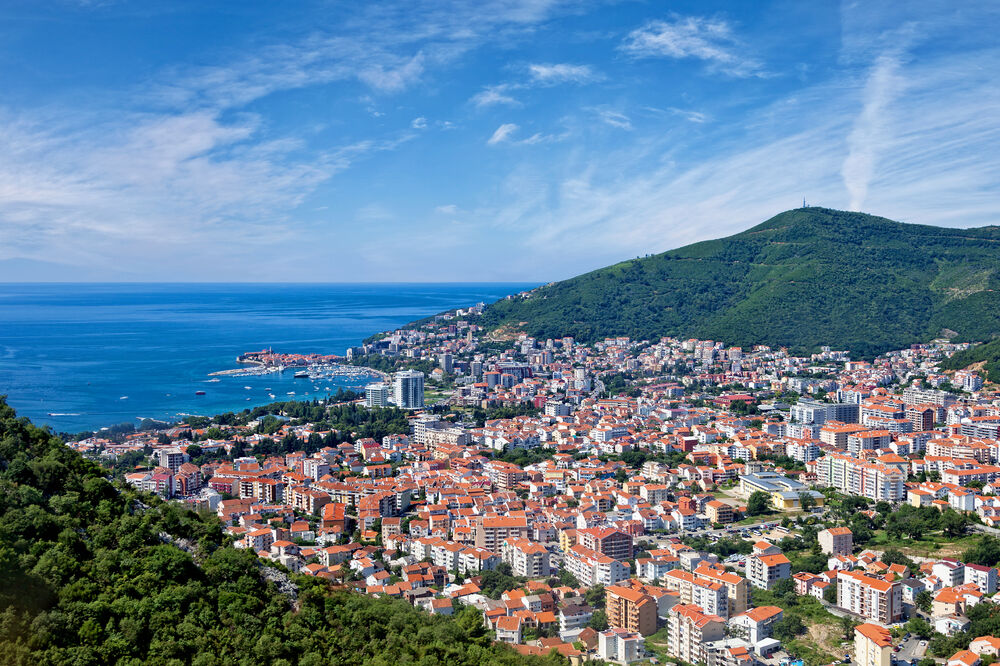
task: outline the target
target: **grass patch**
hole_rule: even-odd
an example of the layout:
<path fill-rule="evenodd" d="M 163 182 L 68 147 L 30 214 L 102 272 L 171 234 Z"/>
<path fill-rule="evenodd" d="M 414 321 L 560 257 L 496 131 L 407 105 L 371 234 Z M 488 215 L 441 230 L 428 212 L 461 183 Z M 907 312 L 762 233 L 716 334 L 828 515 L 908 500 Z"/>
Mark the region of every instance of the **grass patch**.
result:
<path fill-rule="evenodd" d="M 841 661 L 836 656 L 827 652 L 813 644 L 807 639 L 795 639 L 785 644 L 785 649 L 791 654 L 804 660 L 806 666 L 821 666 Z"/>
<path fill-rule="evenodd" d="M 878 530 L 873 537 L 864 547 L 879 550 L 890 548 L 899 550 L 908 556 L 914 556 L 928 558 L 938 558 L 959 555 L 979 542 L 981 535 L 971 534 L 958 538 L 948 537 L 941 534 L 930 534 L 924 535 L 917 539 L 889 537 L 884 530 Z"/>

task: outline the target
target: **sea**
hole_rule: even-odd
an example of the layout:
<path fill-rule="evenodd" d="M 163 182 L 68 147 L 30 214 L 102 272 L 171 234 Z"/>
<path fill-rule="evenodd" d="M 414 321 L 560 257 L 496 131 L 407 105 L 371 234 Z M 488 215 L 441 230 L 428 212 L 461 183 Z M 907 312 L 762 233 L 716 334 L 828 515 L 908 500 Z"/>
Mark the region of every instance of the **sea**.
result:
<path fill-rule="evenodd" d="M 55 432 L 76 433 L 123 423 L 139 424 L 145 418 L 174 422 L 188 415 L 211 415 L 285 400 L 322 398 L 340 388 L 359 388 L 367 382 L 361 378 L 295 379 L 292 371 L 256 376 L 208 376 L 213 372 L 240 367 L 235 360 L 240 353 L 270 348 L 278 352 L 340 354 L 369 336 L 445 310 L 498 300 L 504 296 L 537 286 L 533 283 L 213 284 L 0 284 L 0 393 L 19 414 L 51 427 Z"/>

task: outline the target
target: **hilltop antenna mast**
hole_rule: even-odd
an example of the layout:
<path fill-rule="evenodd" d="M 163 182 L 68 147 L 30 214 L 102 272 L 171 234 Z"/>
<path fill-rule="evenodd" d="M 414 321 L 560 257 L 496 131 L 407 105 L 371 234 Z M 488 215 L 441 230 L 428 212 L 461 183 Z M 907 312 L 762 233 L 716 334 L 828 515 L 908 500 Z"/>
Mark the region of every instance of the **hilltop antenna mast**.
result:
<path fill-rule="evenodd" d="M 804 208 L 808 207 L 806 205 L 806 200 L 804 196 L 802 207 Z"/>

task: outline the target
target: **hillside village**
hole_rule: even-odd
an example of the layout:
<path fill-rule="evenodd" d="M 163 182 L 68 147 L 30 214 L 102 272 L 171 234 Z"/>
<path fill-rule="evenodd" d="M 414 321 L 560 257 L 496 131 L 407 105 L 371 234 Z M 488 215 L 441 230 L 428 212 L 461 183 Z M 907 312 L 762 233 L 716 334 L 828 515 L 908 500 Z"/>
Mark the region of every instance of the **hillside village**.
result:
<path fill-rule="evenodd" d="M 431 361 L 435 369 L 426 375 L 428 402 L 379 385 L 351 403 L 360 414 L 407 407 L 403 426 L 370 437 L 330 425 L 327 404 L 315 402 L 301 414 L 282 404 L 263 416 L 240 415 L 114 437 L 100 433 L 68 444 L 120 472 L 129 484 L 220 517 L 234 543 L 276 566 L 375 596 L 398 597 L 433 614 L 449 615 L 464 605 L 477 607 L 495 638 L 528 655 L 557 651 L 574 663 L 597 659 L 620 663 L 662 662 L 738 666 L 853 662 L 862 666 L 977 666 L 994 662 L 1000 647 L 1000 606 L 994 606 L 1000 552 L 1000 401 L 975 370 L 939 372 L 938 363 L 970 345 L 936 341 L 863 361 L 829 348 L 803 358 L 764 345 L 745 350 L 709 340 L 615 338 L 584 346 L 570 338 L 538 340 L 511 331 L 489 334 L 476 323 L 481 307 L 448 313 L 380 336 L 348 354 L 355 362 L 381 356 L 411 383 Z"/>

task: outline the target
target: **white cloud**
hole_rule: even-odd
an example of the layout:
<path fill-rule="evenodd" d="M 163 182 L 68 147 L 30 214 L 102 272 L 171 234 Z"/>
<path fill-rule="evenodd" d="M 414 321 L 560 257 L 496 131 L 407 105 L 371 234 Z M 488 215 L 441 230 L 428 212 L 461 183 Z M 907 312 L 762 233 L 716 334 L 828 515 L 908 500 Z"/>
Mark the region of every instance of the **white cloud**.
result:
<path fill-rule="evenodd" d="M 504 105 L 513 107 L 522 106 L 521 102 L 511 94 L 515 91 L 522 91 L 535 87 L 546 87 L 569 83 L 583 84 L 602 80 L 604 78 L 587 65 L 562 64 L 529 64 L 527 70 L 529 78 L 525 81 L 504 83 L 488 86 L 471 98 L 470 102 L 478 108 L 482 108 L 499 105 Z"/>
<path fill-rule="evenodd" d="M 73 126 L 54 118 L 28 120 L 22 115 L 0 114 L 0 234 L 5 240 L 1 255 L 58 258 L 61 262 L 128 271 L 161 279 L 189 279 L 182 263 L 159 262 L 160 257 L 178 256 L 195 265 L 219 267 L 208 260 L 223 247 L 236 258 L 257 252 L 261 246 L 287 241 L 300 233 L 290 215 L 318 185 L 365 157 L 394 149 L 414 135 L 402 134 L 379 140 L 366 140 L 323 152 L 304 152 L 304 143 L 295 139 L 262 140 L 257 118 L 245 114 L 227 122 L 207 110 L 187 114 L 157 116 L 129 114 L 110 122 L 82 115 Z"/>
<path fill-rule="evenodd" d="M 844 209 L 858 194 L 845 186 L 842 173 L 852 134 L 858 141 L 857 107 L 876 108 L 875 129 L 891 117 L 892 132 L 878 130 L 869 135 L 877 146 L 871 169 L 862 173 L 866 186 L 865 211 L 904 221 L 960 227 L 995 224 L 1000 215 L 995 183 L 1000 182 L 1000 125 L 991 110 L 1000 105 L 1000 91 L 991 74 L 1000 64 L 1000 49 L 961 54 L 929 62 L 877 62 L 868 76 L 855 81 L 850 75 L 794 93 L 744 116 L 744 133 L 735 136 L 720 124 L 693 135 L 679 127 L 658 136 L 638 134 L 615 148 L 587 152 L 576 147 L 553 164 L 524 160 L 510 176 L 492 204 L 475 211 L 476 219 L 489 219 L 509 237 L 519 239 L 515 247 L 523 258 L 511 271 L 527 273 L 541 262 L 549 268 L 548 278 L 567 277 L 626 257 L 735 233 L 801 203 L 804 195 L 811 204 Z"/>
<path fill-rule="evenodd" d="M 531 64 L 528 68 L 530 79 L 535 83 L 542 85 L 555 85 L 563 83 L 585 83 L 595 81 L 601 78 L 589 65 L 576 65 L 561 63 L 563 64 Z"/>
<path fill-rule="evenodd" d="M 849 206 L 851 210 L 861 210 L 867 195 L 869 184 L 874 175 L 878 155 L 888 141 L 887 133 L 891 132 L 887 116 L 888 108 L 901 86 L 898 74 L 900 66 L 898 55 L 884 54 L 878 58 L 868 77 L 863 96 L 863 109 L 855 121 L 847 140 L 849 152 L 843 163 L 841 174 L 850 197 Z"/>
<path fill-rule="evenodd" d="M 701 112 L 691 110 L 687 110 L 674 107 L 670 107 L 668 111 L 675 115 L 679 116 L 690 122 L 701 124 L 707 122 L 708 116 Z"/>
<path fill-rule="evenodd" d="M 497 145 L 501 143 L 505 143 L 513 145 L 535 145 L 547 143 L 554 143 L 563 141 L 569 137 L 570 134 L 567 130 L 559 134 L 546 134 L 538 132 L 531 135 L 523 139 L 515 139 L 515 136 L 521 129 L 519 125 L 512 123 L 504 123 L 498 127 L 491 137 L 487 141 L 487 145 Z"/>
<path fill-rule="evenodd" d="M 692 58 L 705 61 L 710 70 L 741 78 L 767 76 L 762 64 L 750 55 L 739 52 L 745 48 L 734 36 L 730 25 L 721 18 L 689 17 L 675 17 L 670 20 L 653 20 L 632 31 L 620 47 L 625 52 L 638 58 L 667 57 L 681 59 Z"/>
<path fill-rule="evenodd" d="M 507 93 L 514 88 L 508 84 L 500 84 L 502 85 L 490 86 L 473 96 L 470 101 L 477 107 L 482 108 L 497 105 L 520 106 L 520 102 Z"/>
<path fill-rule="evenodd" d="M 442 205 L 435 207 L 434 212 L 444 215 L 456 215 L 459 211 L 459 207 L 454 204 L 448 204 L 446 205 Z"/>
<path fill-rule="evenodd" d="M 629 117 L 622 113 L 606 109 L 597 109 L 596 111 L 599 119 L 606 124 L 621 129 L 628 130 L 632 130 L 633 126 Z"/>
<path fill-rule="evenodd" d="M 517 124 L 511 123 L 506 123 L 499 126 L 488 140 L 487 145 L 495 145 L 507 141 L 518 131 L 519 127 Z"/>
<path fill-rule="evenodd" d="M 428 125 L 426 117 L 419 117 L 414 119 L 411 123 L 411 128 L 416 129 L 425 129 Z"/>

